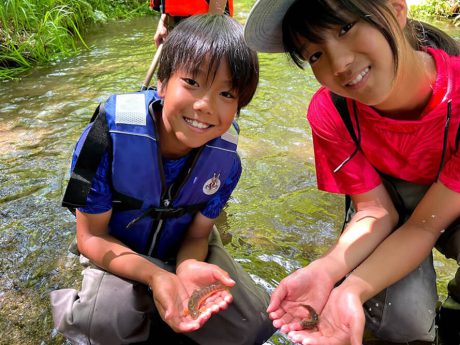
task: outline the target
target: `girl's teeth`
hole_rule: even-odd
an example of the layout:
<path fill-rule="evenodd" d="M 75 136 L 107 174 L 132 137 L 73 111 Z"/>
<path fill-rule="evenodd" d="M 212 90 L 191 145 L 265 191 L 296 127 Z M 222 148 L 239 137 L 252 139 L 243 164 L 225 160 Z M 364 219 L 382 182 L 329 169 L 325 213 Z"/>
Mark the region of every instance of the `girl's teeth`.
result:
<path fill-rule="evenodd" d="M 188 118 L 184 118 L 187 123 L 192 126 L 196 128 L 203 129 L 205 129 L 211 126 Z"/>
<path fill-rule="evenodd" d="M 352 86 L 360 82 L 367 73 L 368 73 L 369 69 L 370 68 L 367 68 L 361 72 L 355 79 L 348 84 L 348 85 Z"/>

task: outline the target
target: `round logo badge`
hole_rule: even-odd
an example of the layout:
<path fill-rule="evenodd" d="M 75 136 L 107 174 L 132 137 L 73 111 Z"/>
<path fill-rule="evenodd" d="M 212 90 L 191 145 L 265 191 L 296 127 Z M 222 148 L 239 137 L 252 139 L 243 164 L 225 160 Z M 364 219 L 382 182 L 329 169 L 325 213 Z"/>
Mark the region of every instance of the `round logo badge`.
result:
<path fill-rule="evenodd" d="M 220 177 L 220 173 L 218 174 L 214 173 L 213 177 L 206 181 L 203 187 L 203 193 L 207 195 L 211 195 L 217 192 L 218 189 L 220 188 L 221 182 L 219 178 Z"/>

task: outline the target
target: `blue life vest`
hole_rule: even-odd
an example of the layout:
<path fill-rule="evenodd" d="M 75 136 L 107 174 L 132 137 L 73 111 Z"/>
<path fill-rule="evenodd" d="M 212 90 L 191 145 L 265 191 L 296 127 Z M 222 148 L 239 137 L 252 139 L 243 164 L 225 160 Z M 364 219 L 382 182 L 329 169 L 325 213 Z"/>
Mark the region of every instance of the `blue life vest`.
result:
<path fill-rule="evenodd" d="M 154 105 L 158 105 L 159 97 L 154 89 L 138 92 L 111 96 L 105 104 L 101 104 L 86 138 L 72 173 L 62 205 L 69 207 L 81 207 L 85 205 L 90 186 L 90 182 L 100 161 L 102 147 L 110 147 L 112 177 L 112 215 L 109 225 L 109 233 L 137 252 L 165 260 L 174 259 L 183 237 L 195 214 L 210 200 L 230 174 L 233 166 L 241 163 L 237 153 L 238 127 L 236 123 L 224 134 L 192 152 L 190 161 L 174 183 L 167 189 L 166 185 L 155 122 Z M 97 162 L 93 162 L 94 151 L 99 152 Z M 84 176 L 88 168 L 92 164 L 90 176 Z M 102 132 L 109 133 L 109 138 L 102 139 Z"/>

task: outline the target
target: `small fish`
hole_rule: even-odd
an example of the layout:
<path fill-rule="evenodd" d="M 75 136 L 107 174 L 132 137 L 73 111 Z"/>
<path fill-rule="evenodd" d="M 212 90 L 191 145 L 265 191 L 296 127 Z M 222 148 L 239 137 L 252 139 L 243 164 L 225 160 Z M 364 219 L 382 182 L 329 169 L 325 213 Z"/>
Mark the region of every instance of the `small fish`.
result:
<path fill-rule="evenodd" d="M 184 312 L 190 314 L 193 319 L 197 319 L 199 315 L 202 310 L 200 309 L 203 303 L 207 298 L 216 293 L 224 290 L 228 290 L 228 287 L 224 285 L 220 282 L 218 282 L 209 285 L 203 288 L 197 289 L 193 292 L 189 300 L 188 305 L 188 310 Z"/>
<path fill-rule="evenodd" d="M 307 305 L 301 304 L 301 306 L 307 309 L 309 313 L 309 317 L 308 319 L 304 319 L 299 322 L 300 326 L 304 329 L 310 329 L 317 328 L 317 325 L 319 321 L 319 316 L 316 312 L 314 308 L 309 305 Z"/>

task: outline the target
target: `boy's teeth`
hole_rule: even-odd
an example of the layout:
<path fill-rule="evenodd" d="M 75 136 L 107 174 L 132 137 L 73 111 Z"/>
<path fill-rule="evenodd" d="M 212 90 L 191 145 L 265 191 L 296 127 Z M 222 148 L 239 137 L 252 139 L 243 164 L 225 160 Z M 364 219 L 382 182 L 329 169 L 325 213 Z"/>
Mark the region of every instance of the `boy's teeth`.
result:
<path fill-rule="evenodd" d="M 186 118 L 184 118 L 187 123 L 192 126 L 201 129 L 205 129 L 209 127 L 210 127 L 210 125 L 202 123 L 192 119 Z"/>
<path fill-rule="evenodd" d="M 368 73 L 369 69 L 370 68 L 367 68 L 361 72 L 354 80 L 347 84 L 351 86 L 352 86 L 356 84 L 362 80 L 364 76 Z"/>

